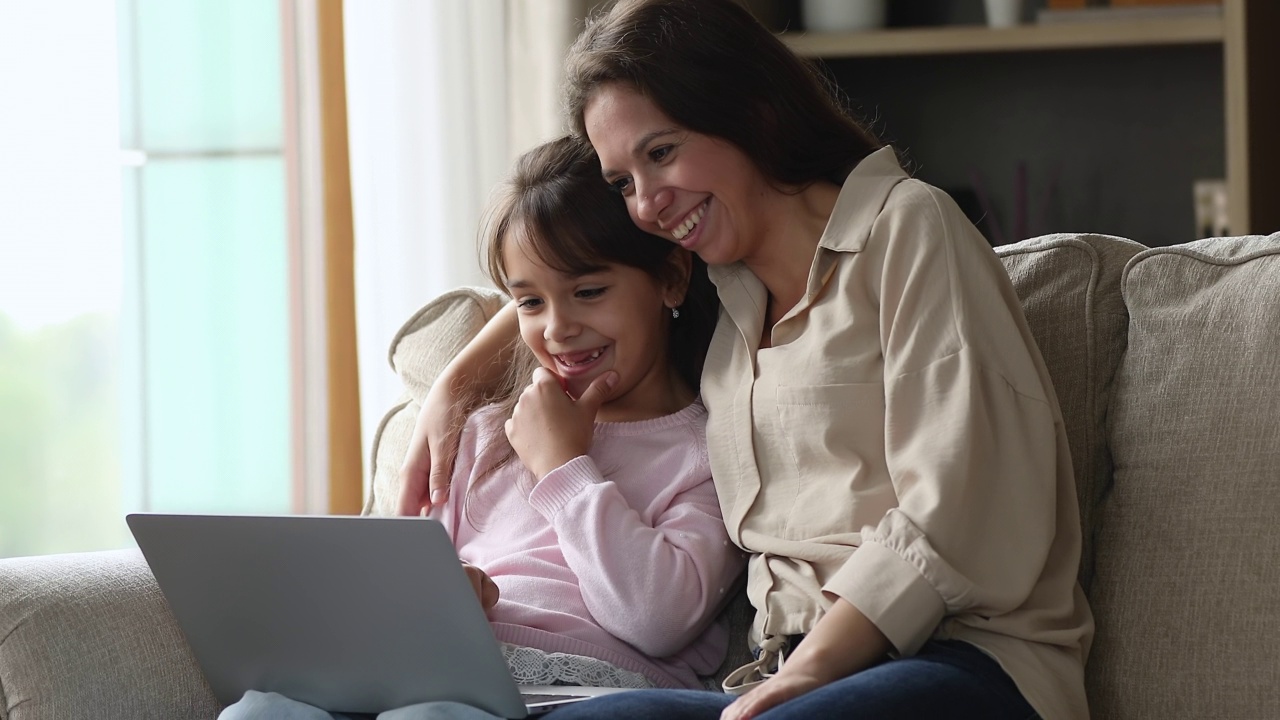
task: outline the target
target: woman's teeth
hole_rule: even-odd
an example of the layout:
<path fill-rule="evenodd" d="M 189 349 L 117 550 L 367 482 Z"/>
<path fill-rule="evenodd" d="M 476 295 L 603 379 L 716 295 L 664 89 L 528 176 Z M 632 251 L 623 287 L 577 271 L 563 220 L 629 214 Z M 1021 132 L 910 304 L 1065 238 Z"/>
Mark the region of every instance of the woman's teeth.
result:
<path fill-rule="evenodd" d="M 671 234 L 677 241 L 685 238 L 700 221 L 705 213 L 707 205 L 704 202 L 698 209 L 685 220 L 686 221 L 673 230 Z"/>

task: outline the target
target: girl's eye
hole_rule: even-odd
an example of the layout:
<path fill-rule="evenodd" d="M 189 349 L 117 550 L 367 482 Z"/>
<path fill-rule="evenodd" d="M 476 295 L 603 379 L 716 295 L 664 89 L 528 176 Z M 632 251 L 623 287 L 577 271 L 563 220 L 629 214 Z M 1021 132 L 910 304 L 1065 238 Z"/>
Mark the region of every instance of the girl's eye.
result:
<path fill-rule="evenodd" d="M 670 154 L 671 150 L 671 146 L 667 145 L 663 145 L 652 149 L 649 153 L 650 159 L 655 162 L 660 162 Z"/>
<path fill-rule="evenodd" d="M 593 299 L 601 296 L 606 293 L 607 288 L 603 287 L 593 288 L 579 290 L 577 294 L 579 298 L 586 299 Z"/>
<path fill-rule="evenodd" d="M 537 298 L 525 298 L 518 301 L 517 306 L 520 309 L 533 309 L 541 304 L 541 300 Z"/>

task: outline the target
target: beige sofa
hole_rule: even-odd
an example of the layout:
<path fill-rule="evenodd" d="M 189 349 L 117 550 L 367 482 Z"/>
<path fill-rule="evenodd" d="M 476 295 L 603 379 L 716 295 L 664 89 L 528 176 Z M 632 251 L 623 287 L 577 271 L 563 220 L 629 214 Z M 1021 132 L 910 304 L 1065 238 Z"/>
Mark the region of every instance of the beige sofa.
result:
<path fill-rule="evenodd" d="M 1129 240 L 1093 235 L 1052 235 L 998 249 L 1019 292 L 1060 396 L 1074 454 L 1086 541 L 1081 573 L 1099 625 L 1086 675 L 1094 718 L 1280 718 L 1280 477 L 1280 235 L 1212 239 L 1150 251 Z M 0 720 L 213 718 L 219 712 L 146 567 L 134 551 L 0 560 Z M 391 362 L 406 383 L 407 401 L 390 412 L 374 443 L 375 484 L 365 512 L 389 513 L 412 416 L 436 369 L 497 306 L 496 296 L 460 290 L 434 302 L 409 321 L 393 345 Z"/>

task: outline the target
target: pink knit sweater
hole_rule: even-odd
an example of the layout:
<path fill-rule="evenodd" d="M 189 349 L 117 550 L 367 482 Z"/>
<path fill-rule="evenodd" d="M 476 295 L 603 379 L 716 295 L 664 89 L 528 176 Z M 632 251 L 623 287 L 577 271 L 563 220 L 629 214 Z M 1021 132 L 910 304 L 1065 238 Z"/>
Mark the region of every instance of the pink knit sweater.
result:
<path fill-rule="evenodd" d="M 598 658 L 647 677 L 658 687 L 699 687 L 697 676 L 712 673 L 724 657 L 728 639 L 724 626 L 712 623 L 744 565 L 744 556 L 728 540 L 710 474 L 705 441 L 706 410 L 697 402 L 676 413 L 650 421 L 596 424 L 591 451 L 558 468 L 536 483 L 518 459 L 478 480 L 475 475 L 508 449 L 499 412 L 489 406 L 472 415 L 463 433 L 449 501 L 433 514 L 447 528 L 462 559 L 484 570 L 500 588 L 501 598 L 488 614 L 497 638 L 507 643 Z"/>

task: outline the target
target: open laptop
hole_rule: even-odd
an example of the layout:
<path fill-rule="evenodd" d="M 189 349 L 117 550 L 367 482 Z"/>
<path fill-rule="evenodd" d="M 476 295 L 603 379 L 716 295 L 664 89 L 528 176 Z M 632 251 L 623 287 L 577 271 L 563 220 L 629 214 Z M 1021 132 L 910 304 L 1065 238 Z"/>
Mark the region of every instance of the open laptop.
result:
<path fill-rule="evenodd" d="M 125 518 L 217 699 L 225 705 L 239 700 L 247 690 L 273 691 L 332 712 L 375 713 L 420 702 L 452 699 L 503 717 L 518 718 L 544 713 L 560 705 L 617 690 L 575 687 L 519 687 L 513 679 L 483 611 L 442 524 L 431 519 L 385 517 L 182 515 L 139 513 Z"/>

